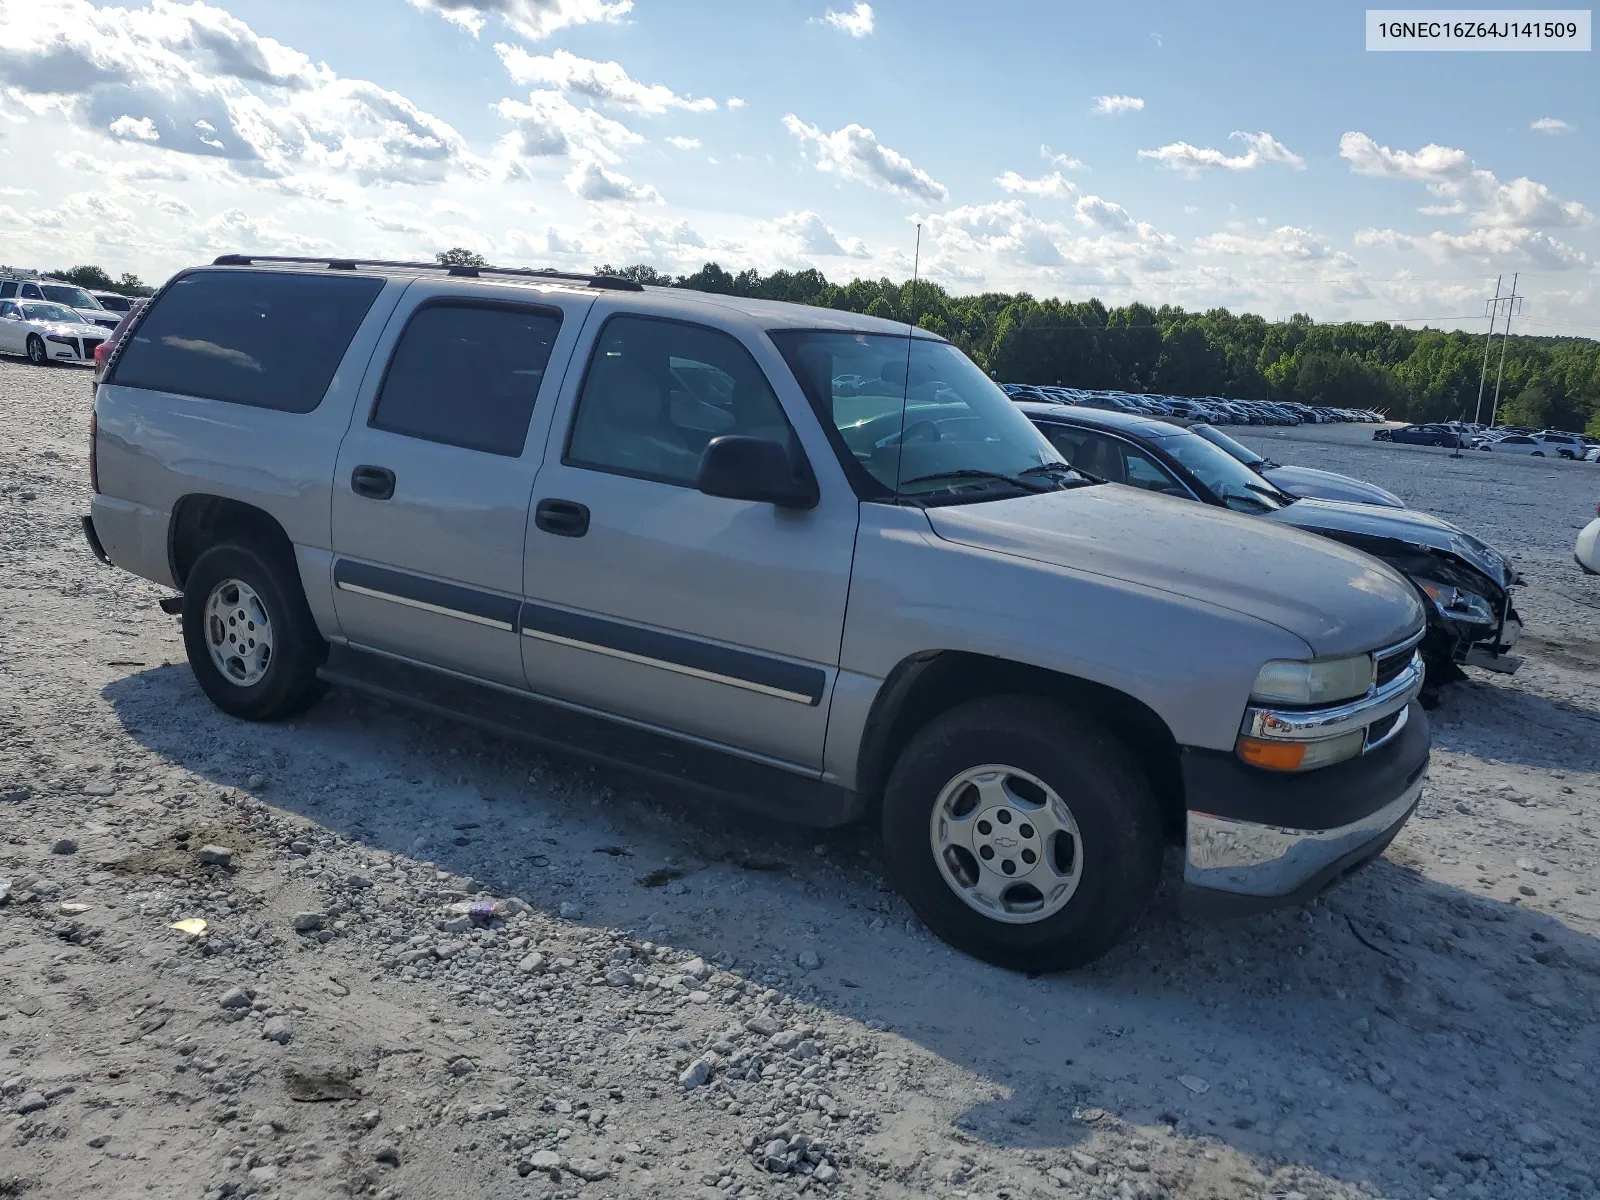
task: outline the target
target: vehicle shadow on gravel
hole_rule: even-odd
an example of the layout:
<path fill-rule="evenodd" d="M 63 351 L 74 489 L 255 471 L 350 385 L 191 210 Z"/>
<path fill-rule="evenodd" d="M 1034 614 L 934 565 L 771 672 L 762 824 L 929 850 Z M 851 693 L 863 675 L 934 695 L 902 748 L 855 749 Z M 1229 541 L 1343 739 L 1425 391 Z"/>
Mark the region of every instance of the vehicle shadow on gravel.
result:
<path fill-rule="evenodd" d="M 1441 688 L 1439 705 L 1430 715 L 1436 748 L 1463 751 L 1482 759 L 1517 764 L 1535 769 L 1585 772 L 1594 771 L 1600 739 L 1600 711 L 1566 700 L 1552 698 L 1515 686 L 1472 678 Z"/>
<path fill-rule="evenodd" d="M 103 693 L 132 738 L 226 788 L 264 773 L 263 800 L 377 850 L 424 860 L 594 928 L 628 930 L 706 957 L 732 956 L 742 974 L 793 998 L 855 1020 L 874 1021 L 966 1072 L 971 1085 L 956 1096 L 918 1098 L 915 1071 L 904 1073 L 900 1092 L 876 1098 L 886 1116 L 919 1102 L 953 1117 L 948 1142 L 926 1148 L 922 1169 L 967 1147 L 1063 1151 L 1083 1143 L 1101 1121 L 1202 1136 L 1273 1161 L 1302 1164 L 1352 1184 L 1369 1179 L 1409 1193 L 1478 1180 L 1497 1196 L 1524 1166 L 1559 1167 L 1544 1141 L 1517 1143 L 1507 1132 L 1515 1122 L 1535 1122 L 1566 1147 L 1590 1145 L 1600 1126 L 1594 1094 L 1578 1087 L 1600 1071 L 1596 1000 L 1600 944 L 1547 916 L 1445 886 L 1391 861 L 1379 862 L 1313 905 L 1240 921 L 1202 924 L 1179 920 L 1169 886 L 1129 942 L 1083 972 L 1037 979 L 1006 973 L 956 954 L 924 932 L 881 879 L 870 830 L 812 831 L 778 827 L 613 770 L 585 765 L 337 691 L 302 720 L 269 726 L 235 723 L 206 704 L 185 668 L 167 665 L 113 682 Z M 796 952 L 815 948 L 823 966 L 797 971 Z"/>

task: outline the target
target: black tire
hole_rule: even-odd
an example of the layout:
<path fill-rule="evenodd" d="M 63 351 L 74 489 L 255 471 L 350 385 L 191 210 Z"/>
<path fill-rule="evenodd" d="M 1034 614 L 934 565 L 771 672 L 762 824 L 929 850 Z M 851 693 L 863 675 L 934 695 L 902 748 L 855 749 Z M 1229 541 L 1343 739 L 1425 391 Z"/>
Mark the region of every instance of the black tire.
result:
<path fill-rule="evenodd" d="M 36 366 L 49 366 L 51 362 L 43 340 L 36 333 L 28 336 L 26 344 L 26 352 L 29 362 Z"/>
<path fill-rule="evenodd" d="M 1530 457 L 1545 457 L 1544 452 L 1536 450 L 1530 453 Z"/>
<path fill-rule="evenodd" d="M 1160 813 L 1146 778 L 1121 742 L 1098 723 L 1073 710 L 1038 698 L 1007 696 L 977 700 L 946 713 L 918 732 L 900 755 L 885 789 L 881 818 L 888 875 L 931 931 L 959 950 L 1007 969 L 1038 972 L 1078 968 L 1100 957 L 1121 940 L 1147 906 L 1160 880 L 1163 846 Z M 1058 911 L 1027 924 L 1012 924 L 981 913 L 962 898 L 941 872 L 930 834 L 936 804 L 944 789 L 965 770 L 993 763 L 1023 770 L 1051 787 L 1067 803 L 1078 829 L 1077 859 L 1082 863 L 1076 888 Z"/>
<path fill-rule="evenodd" d="M 182 623 L 187 656 L 200 687 L 216 706 L 234 717 L 255 721 L 277 720 L 300 713 L 316 702 L 327 688 L 316 672 L 326 659 L 327 645 L 318 631 L 303 592 L 294 560 L 286 550 L 247 542 L 225 542 L 208 549 L 194 564 L 185 582 Z M 271 655 L 259 679 L 244 685 L 225 675 L 211 655 L 207 625 L 207 607 L 213 592 L 230 581 L 241 582 L 254 591 L 264 609 L 271 632 Z"/>

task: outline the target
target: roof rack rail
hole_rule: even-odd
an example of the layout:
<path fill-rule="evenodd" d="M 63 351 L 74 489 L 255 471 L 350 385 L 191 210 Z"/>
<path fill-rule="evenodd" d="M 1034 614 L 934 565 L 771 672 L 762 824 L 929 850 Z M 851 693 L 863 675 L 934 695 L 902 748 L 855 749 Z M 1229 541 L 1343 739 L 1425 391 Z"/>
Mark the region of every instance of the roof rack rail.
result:
<path fill-rule="evenodd" d="M 441 264 L 437 262 L 412 262 L 326 257 L 226 254 L 215 258 L 213 266 L 249 266 L 258 263 L 283 263 L 325 266 L 333 270 L 355 270 L 362 267 L 375 268 L 396 268 L 441 271 L 453 276 L 476 277 L 486 274 L 580 282 L 592 287 L 620 291 L 643 291 L 643 285 L 625 277 L 562 272 L 548 268 L 539 269 Z"/>

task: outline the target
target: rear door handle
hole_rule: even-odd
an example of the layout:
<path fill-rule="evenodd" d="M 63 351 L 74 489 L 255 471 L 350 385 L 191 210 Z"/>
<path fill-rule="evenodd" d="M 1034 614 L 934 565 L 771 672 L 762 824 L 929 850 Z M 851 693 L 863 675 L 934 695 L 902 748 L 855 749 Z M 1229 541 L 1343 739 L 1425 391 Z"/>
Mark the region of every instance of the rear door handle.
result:
<path fill-rule="evenodd" d="M 542 531 L 558 536 L 576 538 L 585 536 L 589 528 L 590 512 L 587 506 L 577 502 L 551 498 L 538 501 L 535 511 L 535 524 Z"/>
<path fill-rule="evenodd" d="M 368 465 L 361 465 L 354 468 L 351 475 L 351 490 L 357 495 L 378 500 L 387 500 L 393 497 L 396 484 L 396 477 L 393 471 L 383 467 Z"/>

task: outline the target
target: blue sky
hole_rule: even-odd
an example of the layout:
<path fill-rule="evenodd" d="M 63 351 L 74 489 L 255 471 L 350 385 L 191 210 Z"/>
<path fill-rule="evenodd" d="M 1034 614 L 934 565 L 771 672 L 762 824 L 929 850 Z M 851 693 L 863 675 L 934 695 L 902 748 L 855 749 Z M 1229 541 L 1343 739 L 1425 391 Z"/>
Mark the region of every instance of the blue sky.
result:
<path fill-rule="evenodd" d="M 1496 274 L 1522 270 L 1527 332 L 1600 335 L 1599 91 L 1592 53 L 1376 54 L 1364 50 L 1364 8 L 1351 4 L 1073 4 L 794 0 L 285 0 L 32 0 L 0 7 L 0 261 L 41 268 L 86 261 L 155 278 L 226 251 L 424 256 L 463 243 L 507 264 L 577 268 L 637 262 L 681 272 L 713 259 L 730 268 L 818 267 L 832 278 L 909 274 L 916 221 L 923 221 L 923 272 L 956 292 L 992 289 L 1263 312 L 1479 327 Z"/>

